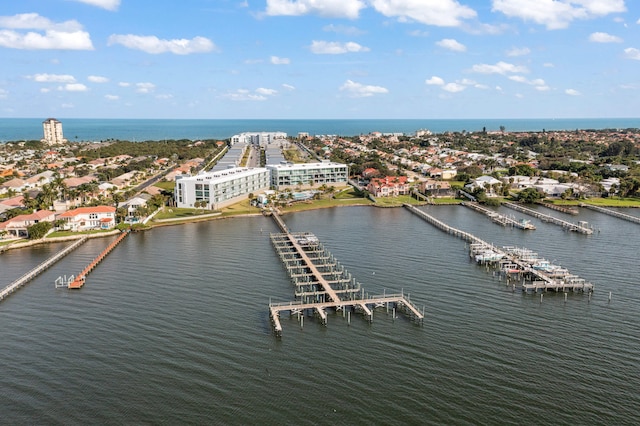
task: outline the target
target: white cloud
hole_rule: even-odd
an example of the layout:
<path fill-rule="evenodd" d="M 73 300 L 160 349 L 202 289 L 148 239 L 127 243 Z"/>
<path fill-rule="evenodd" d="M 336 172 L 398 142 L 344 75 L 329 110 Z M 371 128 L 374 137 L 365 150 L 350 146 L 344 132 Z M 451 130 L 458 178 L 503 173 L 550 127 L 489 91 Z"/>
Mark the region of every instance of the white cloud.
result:
<path fill-rule="evenodd" d="M 359 0 L 325 0 L 321 1 L 315 0 L 267 0 L 267 5 L 266 14 L 272 16 L 296 16 L 310 14 L 315 14 L 326 17 L 355 19 L 358 18 L 360 10 L 366 7 L 365 1 Z"/>
<path fill-rule="evenodd" d="M 75 106 L 74 104 L 68 103 L 63 103 L 62 105 L 61 103 L 61 108 L 68 109 L 74 108 Z"/>
<path fill-rule="evenodd" d="M 361 52 L 366 52 L 370 50 L 370 49 L 359 44 L 354 42 L 335 42 L 321 41 L 313 40 L 309 50 L 316 54 L 339 54 Z"/>
<path fill-rule="evenodd" d="M 426 80 L 425 83 L 428 85 L 436 85 L 440 86 L 444 85 L 444 80 L 441 78 L 437 76 L 432 76 L 432 77 Z"/>
<path fill-rule="evenodd" d="M 136 92 L 141 93 L 145 93 L 143 94 L 149 93 L 154 91 L 156 87 L 155 84 L 148 82 L 140 82 L 135 84 L 136 88 Z"/>
<path fill-rule="evenodd" d="M 271 56 L 270 59 L 271 63 L 277 65 L 283 65 L 290 64 L 290 59 L 288 58 L 283 58 L 276 56 Z"/>
<path fill-rule="evenodd" d="M 568 27 L 571 22 L 576 19 L 588 19 L 626 11 L 624 0 L 538 0 L 534 1 L 528 0 L 492 0 L 492 11 L 496 12 L 500 12 L 509 17 L 513 17 L 536 23 L 541 25 L 545 25 L 548 29 L 560 29 Z"/>
<path fill-rule="evenodd" d="M 6 99 L 8 96 L 9 92 L 7 90 L 0 88 L 0 99 Z"/>
<path fill-rule="evenodd" d="M 120 97 L 118 95 L 114 95 L 108 94 L 104 96 L 106 99 L 112 101 L 119 100 Z"/>
<path fill-rule="evenodd" d="M 513 48 L 509 50 L 506 52 L 507 56 L 513 57 L 522 56 L 528 55 L 530 53 L 530 49 L 525 47 L 523 48 Z"/>
<path fill-rule="evenodd" d="M 62 74 L 52 74 L 42 73 L 40 74 L 36 74 L 31 76 L 27 76 L 27 78 L 40 83 L 75 83 L 76 79 L 72 75 Z"/>
<path fill-rule="evenodd" d="M 550 63 L 548 62 L 543 64 L 543 67 L 549 68 L 553 68 L 556 66 L 552 63 Z"/>
<path fill-rule="evenodd" d="M 539 91 L 549 91 L 550 89 L 551 88 L 547 85 L 538 85 L 540 86 L 535 86 L 535 89 Z"/>
<path fill-rule="evenodd" d="M 131 84 L 127 82 L 120 82 L 119 81 L 118 86 L 123 87 L 129 87 Z"/>
<path fill-rule="evenodd" d="M 501 74 L 503 75 L 509 73 L 525 73 L 529 71 L 525 66 L 521 66 L 508 63 L 501 61 L 494 65 L 486 64 L 479 64 L 473 65 L 472 70 L 474 72 L 486 74 Z"/>
<path fill-rule="evenodd" d="M 85 85 L 81 83 L 69 83 L 61 87 L 60 85 L 57 90 L 64 91 L 77 92 L 81 92 L 88 91 L 88 87 Z"/>
<path fill-rule="evenodd" d="M 42 93 L 48 93 L 52 90 L 48 88 L 41 88 L 40 91 Z"/>
<path fill-rule="evenodd" d="M 291 85 L 287 84 L 282 84 L 282 87 L 286 89 L 291 91 L 296 89 L 295 88 L 295 87 Z"/>
<path fill-rule="evenodd" d="M 454 39 L 443 39 L 435 43 L 437 45 L 443 48 L 450 50 L 459 52 L 463 52 L 467 50 L 466 46 L 460 43 Z"/>
<path fill-rule="evenodd" d="M 87 77 L 88 81 L 92 82 L 93 83 L 105 83 L 109 82 L 109 79 L 106 77 L 100 76 L 96 76 L 92 75 Z"/>
<path fill-rule="evenodd" d="M 254 91 L 257 93 L 257 94 L 267 96 L 271 96 L 277 94 L 277 90 L 273 89 L 263 88 L 259 88 Z"/>
<path fill-rule="evenodd" d="M 636 24 L 639 24 L 640 26 L 640 17 L 636 22 Z"/>
<path fill-rule="evenodd" d="M 451 27 L 461 26 L 463 19 L 468 19 L 475 18 L 477 14 L 474 10 L 466 6 L 462 5 L 455 0 L 371 0 L 372 6 L 380 13 L 388 17 L 397 17 L 401 22 L 414 21 L 429 25 Z"/>
<path fill-rule="evenodd" d="M 203 53 L 210 52 L 217 49 L 214 43 L 207 38 L 198 36 L 191 39 L 174 39 L 170 40 L 160 39 L 155 36 L 142 36 L 130 34 L 124 35 L 112 34 L 108 40 L 108 45 L 120 44 L 125 47 L 136 50 L 140 50 L 150 54 L 159 54 L 168 52 L 181 55 L 185 55 L 195 53 Z"/>
<path fill-rule="evenodd" d="M 89 33 L 82 30 L 82 25 L 74 20 L 57 23 L 36 13 L 26 13 L 9 16 L 0 16 L 0 47 L 31 50 L 47 50 L 51 49 L 68 50 L 94 50 Z M 35 30 L 23 33 L 15 30 Z"/>
<path fill-rule="evenodd" d="M 113 11 L 117 10 L 120 4 L 120 0 L 74 0 L 76 1 L 84 3 L 102 8 Z"/>
<path fill-rule="evenodd" d="M 366 85 L 352 81 L 353 80 L 347 80 L 340 88 L 341 92 L 342 91 L 348 92 L 350 97 L 369 97 L 378 94 L 384 94 L 388 93 L 388 89 L 380 86 Z"/>
<path fill-rule="evenodd" d="M 358 36 L 366 33 L 364 31 L 357 28 L 358 27 L 329 24 L 323 27 L 323 31 L 330 32 L 334 32 L 340 34 L 351 36 Z"/>
<path fill-rule="evenodd" d="M 630 48 L 632 47 L 624 49 L 624 53 L 626 58 L 636 60 L 640 60 L 640 50 L 636 48 Z"/>
<path fill-rule="evenodd" d="M 574 89 L 566 89 L 565 92 L 567 95 L 574 96 L 579 96 L 581 93 L 578 91 Z"/>
<path fill-rule="evenodd" d="M 455 93 L 463 91 L 466 87 L 464 85 L 457 83 L 447 83 L 441 88 L 444 90 L 451 93 Z"/>
<path fill-rule="evenodd" d="M 427 37 L 429 36 L 429 32 L 428 31 L 420 30 L 413 30 L 409 32 L 409 36 L 410 35 L 414 37 Z"/>
<path fill-rule="evenodd" d="M 264 101 L 268 99 L 266 96 L 258 94 L 252 93 L 248 90 L 244 89 L 240 89 L 235 92 L 233 92 L 222 95 L 222 97 L 234 101 Z"/>
<path fill-rule="evenodd" d="M 159 94 L 155 96 L 156 99 L 165 100 L 172 99 L 173 97 L 173 95 L 169 94 Z"/>
<path fill-rule="evenodd" d="M 619 37 L 602 32 L 593 32 L 589 37 L 589 41 L 593 42 L 602 43 L 621 43 L 623 40 Z"/>
<path fill-rule="evenodd" d="M 539 78 L 530 80 L 523 76 L 519 75 L 513 75 L 508 77 L 510 80 L 529 85 L 535 86 L 535 89 L 539 91 L 546 91 L 550 89 L 546 84 L 544 80 Z"/>

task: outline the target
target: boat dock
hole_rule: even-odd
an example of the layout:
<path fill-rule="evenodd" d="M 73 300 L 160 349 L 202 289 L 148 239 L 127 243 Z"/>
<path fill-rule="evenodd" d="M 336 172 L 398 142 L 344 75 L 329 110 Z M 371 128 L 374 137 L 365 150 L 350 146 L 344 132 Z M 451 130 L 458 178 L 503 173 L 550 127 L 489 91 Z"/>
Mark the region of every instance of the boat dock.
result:
<path fill-rule="evenodd" d="M 0 301 L 1 301 L 12 293 L 23 286 L 30 281 L 78 247 L 87 241 L 88 237 L 84 236 L 76 241 L 68 247 L 52 256 L 48 259 L 7 286 L 0 291 Z"/>
<path fill-rule="evenodd" d="M 578 215 L 579 213 L 578 209 L 574 207 L 561 206 L 553 204 L 549 202 L 539 201 L 537 201 L 536 204 L 540 205 L 549 209 L 572 215 Z"/>
<path fill-rule="evenodd" d="M 412 304 L 408 295 L 400 294 L 385 294 L 371 297 L 365 294 L 364 290 L 356 280 L 319 241 L 317 237 L 309 232 L 293 233 L 287 232 L 270 234 L 270 238 L 275 249 L 295 286 L 295 301 L 278 303 L 269 303 L 269 310 L 275 333 L 279 337 L 282 333 L 282 325 L 280 319 L 280 312 L 289 312 L 289 316 L 297 314 L 302 324 L 304 311 L 311 310 L 318 316 L 323 324 L 327 325 L 327 308 L 333 308 L 336 312 L 342 311 L 350 323 L 351 309 L 362 312 L 369 321 L 373 321 L 374 309 L 378 307 L 386 307 L 388 313 L 391 308 L 395 319 L 396 310 L 406 313 L 411 318 L 421 322 L 425 315 Z M 272 216 L 282 231 L 288 229 L 277 213 L 273 212 Z"/>
<path fill-rule="evenodd" d="M 498 224 L 502 226 L 509 226 L 525 230 L 536 230 L 535 226 L 525 219 L 519 220 L 498 213 L 494 211 L 483 206 L 476 202 L 462 202 L 461 205 L 468 207 L 489 217 L 491 221 Z"/>
<path fill-rule="evenodd" d="M 598 206 L 593 205 L 591 204 L 581 203 L 580 206 L 586 208 L 602 213 L 619 218 L 635 223 L 640 224 L 640 217 L 630 215 L 613 210 Z"/>
<path fill-rule="evenodd" d="M 123 232 L 111 243 L 86 267 L 76 276 L 71 276 L 69 280 L 66 283 L 67 288 L 72 289 L 80 289 L 85 283 L 86 277 L 109 253 L 131 232 L 128 230 Z M 60 276 L 56 282 L 56 287 L 61 286 L 57 283 L 62 282 Z"/>
<path fill-rule="evenodd" d="M 540 219 L 540 220 L 558 225 L 567 230 L 584 234 L 589 235 L 593 233 L 592 229 L 588 227 L 587 223 L 582 221 L 576 224 L 538 212 L 538 211 L 528 208 L 516 203 L 504 202 L 502 205 L 512 209 L 526 214 Z"/>
<path fill-rule="evenodd" d="M 517 285 L 524 291 L 552 290 L 564 292 L 568 290 L 590 292 L 594 291 L 594 285 L 575 275 L 570 274 L 568 270 L 550 264 L 543 259 L 538 258 L 537 254 L 527 249 L 518 249 L 511 247 L 498 248 L 491 244 L 471 234 L 452 227 L 417 208 L 408 204 L 404 204 L 405 208 L 441 230 L 458 237 L 469 243 L 470 256 L 478 263 L 499 268 L 500 272 L 505 275 L 507 286 L 511 285 L 514 291 Z"/>

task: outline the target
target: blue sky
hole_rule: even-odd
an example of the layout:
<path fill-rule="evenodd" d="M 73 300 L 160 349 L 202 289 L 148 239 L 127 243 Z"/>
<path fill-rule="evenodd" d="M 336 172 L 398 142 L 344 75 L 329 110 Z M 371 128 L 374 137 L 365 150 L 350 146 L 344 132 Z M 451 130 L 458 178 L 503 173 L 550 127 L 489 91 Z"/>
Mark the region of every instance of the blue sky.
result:
<path fill-rule="evenodd" d="M 0 117 L 119 118 L 517 118 L 640 117 L 640 1 L 634 0 L 155 0 L 4 0 L 0 9 Z"/>

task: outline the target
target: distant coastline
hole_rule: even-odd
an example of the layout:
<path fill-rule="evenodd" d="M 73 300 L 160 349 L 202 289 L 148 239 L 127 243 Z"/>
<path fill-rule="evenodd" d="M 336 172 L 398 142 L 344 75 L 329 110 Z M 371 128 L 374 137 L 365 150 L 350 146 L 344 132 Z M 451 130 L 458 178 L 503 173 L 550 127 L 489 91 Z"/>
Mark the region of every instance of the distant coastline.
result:
<path fill-rule="evenodd" d="M 249 131 L 282 131 L 294 136 L 299 132 L 307 132 L 313 135 L 331 135 L 352 136 L 377 131 L 385 133 L 402 133 L 409 134 L 421 129 L 427 129 L 435 133 L 450 131 L 478 132 L 484 128 L 488 131 L 498 131 L 503 125 L 507 132 L 524 131 L 538 132 L 544 130 L 551 131 L 585 129 L 607 129 L 640 128 L 640 118 L 607 118 L 591 119 L 587 118 L 537 119 L 264 119 L 93 119 L 59 118 L 64 126 L 64 135 L 70 142 L 81 141 L 101 141 L 114 139 L 134 141 L 176 139 L 226 139 L 238 133 Z M 40 140 L 42 136 L 42 122 L 46 117 L 41 118 L 0 118 L 0 143 L 23 140 Z"/>

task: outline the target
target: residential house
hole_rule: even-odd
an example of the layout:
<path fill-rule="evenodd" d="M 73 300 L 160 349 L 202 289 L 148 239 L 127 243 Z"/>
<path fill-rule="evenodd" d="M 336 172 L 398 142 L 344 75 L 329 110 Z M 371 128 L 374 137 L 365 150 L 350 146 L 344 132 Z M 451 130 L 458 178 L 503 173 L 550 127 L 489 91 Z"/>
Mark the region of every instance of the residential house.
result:
<path fill-rule="evenodd" d="M 424 181 L 419 184 L 419 189 L 421 193 L 428 194 L 435 197 L 442 197 L 449 196 L 453 195 L 450 183 L 446 181 L 431 179 L 427 179 L 429 180 Z"/>
<path fill-rule="evenodd" d="M 0 231 L 5 231 L 11 236 L 15 237 L 28 238 L 28 232 L 27 228 L 42 221 L 49 222 L 53 222 L 55 219 L 55 212 L 47 210 L 41 210 L 30 214 L 20 215 L 0 224 Z"/>
<path fill-rule="evenodd" d="M 116 208 L 112 206 L 96 206 L 94 207 L 82 207 L 68 211 L 59 215 L 58 218 L 66 221 L 66 229 L 77 231 L 108 229 L 115 227 L 115 218 Z"/>
<path fill-rule="evenodd" d="M 470 183 L 464 186 L 467 190 L 472 191 L 478 188 L 485 189 L 487 196 L 496 196 L 494 189 L 495 185 L 501 184 L 501 181 L 493 177 L 488 175 L 484 175 L 477 178 Z"/>
<path fill-rule="evenodd" d="M 388 176 L 381 178 L 372 178 L 366 189 L 375 197 L 383 197 L 403 195 L 409 194 L 409 186 L 406 176 Z"/>
<path fill-rule="evenodd" d="M 19 193 L 24 190 L 29 188 L 29 184 L 25 180 L 18 178 L 13 178 L 3 183 L 0 187 L 0 194 L 5 194 L 11 191 L 15 193 Z"/>

